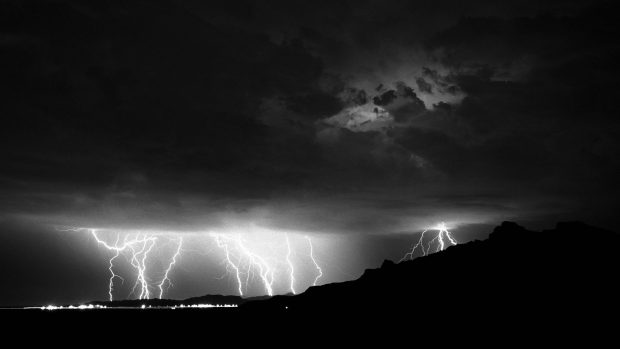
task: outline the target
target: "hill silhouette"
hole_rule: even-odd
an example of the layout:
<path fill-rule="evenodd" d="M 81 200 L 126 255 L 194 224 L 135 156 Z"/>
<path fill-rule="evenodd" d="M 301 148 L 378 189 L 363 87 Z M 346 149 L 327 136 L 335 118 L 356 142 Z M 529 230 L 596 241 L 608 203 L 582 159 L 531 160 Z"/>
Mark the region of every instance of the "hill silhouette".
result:
<path fill-rule="evenodd" d="M 617 298 L 620 293 L 618 278 L 620 235 L 577 222 L 558 223 L 555 229 L 538 232 L 530 231 L 512 222 L 504 222 L 491 233 L 488 239 L 452 246 L 443 251 L 397 264 L 386 260 L 380 268 L 368 270 L 357 280 L 314 287 L 299 295 L 291 297 L 276 296 L 271 299 L 244 303 L 240 308 L 245 312 L 305 314 L 378 314 L 394 315 L 399 319 L 436 319 L 454 324 L 457 320 L 463 324 L 478 317 L 514 322 L 516 318 L 526 317 L 531 322 L 583 320 L 586 315 L 600 320 L 602 315 L 616 317 L 618 308 Z"/>

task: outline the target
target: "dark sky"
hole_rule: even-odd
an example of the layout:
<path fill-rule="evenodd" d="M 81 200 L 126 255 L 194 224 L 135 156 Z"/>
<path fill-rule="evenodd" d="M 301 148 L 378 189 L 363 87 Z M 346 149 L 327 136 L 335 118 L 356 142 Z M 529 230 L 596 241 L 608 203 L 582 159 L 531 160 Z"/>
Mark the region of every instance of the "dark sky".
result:
<path fill-rule="evenodd" d="M 86 264 L 73 248 L 56 247 L 54 226 L 187 231 L 218 229 L 234 222 L 248 222 L 273 229 L 346 236 L 394 235 L 418 231 L 442 219 L 457 227 L 492 225 L 508 219 L 534 227 L 554 225 L 557 220 L 584 220 L 590 224 L 617 229 L 620 164 L 620 136 L 619 107 L 620 15 L 604 2 L 584 1 L 348 1 L 227 1 L 214 4 L 196 0 L 103 1 L 0 1 L 0 157 L 0 228 L 3 271 L 11 276 L 11 290 L 0 293 L 0 303 L 17 300 L 28 290 L 31 300 L 47 299 L 31 289 L 35 278 L 56 285 L 50 293 L 73 292 L 91 281 Z M 77 271 L 54 282 L 42 264 L 56 262 Z"/>

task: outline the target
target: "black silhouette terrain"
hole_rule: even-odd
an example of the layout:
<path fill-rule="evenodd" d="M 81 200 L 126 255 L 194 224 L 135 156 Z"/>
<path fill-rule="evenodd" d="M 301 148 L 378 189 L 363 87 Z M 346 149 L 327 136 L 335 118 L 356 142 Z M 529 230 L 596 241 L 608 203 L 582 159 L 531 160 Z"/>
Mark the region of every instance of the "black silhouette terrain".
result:
<path fill-rule="evenodd" d="M 607 316 L 616 319 L 620 292 L 618 278 L 620 235 L 580 223 L 559 223 L 555 229 L 538 232 L 530 231 L 514 223 L 504 222 L 493 231 L 487 240 L 471 242 L 450 247 L 441 252 L 397 264 L 386 260 L 380 268 L 368 270 L 357 280 L 311 288 L 304 293 L 293 297 L 277 296 L 267 300 L 246 303 L 240 306 L 243 311 L 252 312 L 304 314 L 327 314 L 342 315 L 378 313 L 389 315 L 399 319 L 440 319 L 439 326 L 460 326 L 482 316 L 489 321 L 514 321 L 518 318 L 524 318 L 526 322 L 563 321 L 582 321 L 587 318 L 602 320 Z"/>

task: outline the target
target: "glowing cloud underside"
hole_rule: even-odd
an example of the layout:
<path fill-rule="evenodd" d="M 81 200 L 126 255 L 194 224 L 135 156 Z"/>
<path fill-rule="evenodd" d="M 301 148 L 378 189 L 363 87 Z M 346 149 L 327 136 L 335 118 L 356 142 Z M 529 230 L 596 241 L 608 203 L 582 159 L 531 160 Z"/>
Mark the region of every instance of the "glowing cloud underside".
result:
<path fill-rule="evenodd" d="M 414 259 L 415 254 L 418 249 L 421 251 L 421 255 L 425 256 L 432 252 L 433 246 L 436 246 L 434 252 L 443 251 L 446 247 L 446 243 L 453 245 L 457 245 L 457 241 L 452 235 L 445 224 L 443 222 L 430 229 L 424 230 L 421 234 L 416 244 L 412 247 L 410 251 L 406 253 L 400 261 L 410 260 Z M 425 234 L 430 231 L 435 231 L 437 232 L 433 238 L 425 242 Z"/>

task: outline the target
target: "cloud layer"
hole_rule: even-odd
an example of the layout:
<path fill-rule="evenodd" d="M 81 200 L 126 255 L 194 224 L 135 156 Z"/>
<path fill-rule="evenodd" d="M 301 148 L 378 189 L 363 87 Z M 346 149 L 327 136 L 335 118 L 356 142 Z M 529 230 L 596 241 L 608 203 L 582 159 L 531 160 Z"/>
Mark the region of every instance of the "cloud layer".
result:
<path fill-rule="evenodd" d="M 173 230 L 211 229 L 231 220 L 256 221 L 275 228 L 340 233 L 388 233 L 419 229 L 437 218 L 462 223 L 488 222 L 507 218 L 545 221 L 553 217 L 584 219 L 609 226 L 615 215 L 620 153 L 617 96 L 618 16 L 602 4 L 518 1 L 500 6 L 490 1 L 464 4 L 453 1 L 358 1 L 301 3 L 244 1 L 229 5 L 210 5 L 197 1 L 113 2 L 97 5 L 68 1 L 9 1 L 2 4 L 0 23 L 2 122 L 0 134 L 2 215 L 54 224 L 87 226 L 162 227 Z"/>

